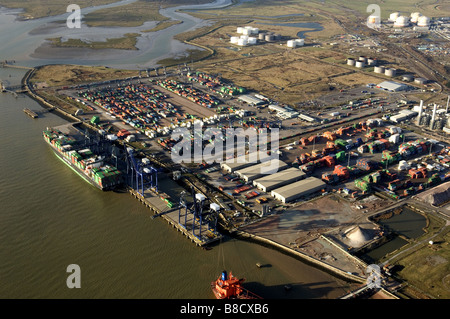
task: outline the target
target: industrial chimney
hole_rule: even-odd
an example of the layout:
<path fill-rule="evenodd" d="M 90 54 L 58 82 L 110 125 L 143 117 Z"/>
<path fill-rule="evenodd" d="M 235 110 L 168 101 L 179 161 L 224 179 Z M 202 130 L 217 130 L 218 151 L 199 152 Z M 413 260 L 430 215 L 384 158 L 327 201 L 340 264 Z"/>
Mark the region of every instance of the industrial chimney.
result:
<path fill-rule="evenodd" d="M 423 108 L 423 100 L 421 100 L 420 103 L 420 107 L 418 115 L 417 124 L 419 127 L 420 125 L 422 116 Z"/>
<path fill-rule="evenodd" d="M 437 104 L 434 104 L 433 114 L 432 115 L 432 119 L 430 125 L 430 129 L 433 129 L 434 127 L 435 122 L 436 118 L 437 106 Z"/>

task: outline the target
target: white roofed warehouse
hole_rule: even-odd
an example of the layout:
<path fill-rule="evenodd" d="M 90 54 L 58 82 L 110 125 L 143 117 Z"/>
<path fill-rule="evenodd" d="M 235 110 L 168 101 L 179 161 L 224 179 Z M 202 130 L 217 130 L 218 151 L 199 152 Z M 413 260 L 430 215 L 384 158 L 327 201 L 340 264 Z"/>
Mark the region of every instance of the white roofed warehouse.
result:
<path fill-rule="evenodd" d="M 319 191 L 325 188 L 327 184 L 320 179 L 314 177 L 310 177 L 305 179 L 285 186 L 280 188 L 278 188 L 272 191 L 271 194 L 274 198 L 283 202 L 284 203 L 288 203 L 296 200 L 301 197 L 307 196 L 314 193 Z"/>
<path fill-rule="evenodd" d="M 377 85 L 377 88 L 387 91 L 392 92 L 396 92 L 408 90 L 409 86 L 402 83 L 397 82 L 393 81 L 385 81 Z"/>
<path fill-rule="evenodd" d="M 226 161 L 221 163 L 221 169 L 227 171 L 225 172 L 231 173 L 235 172 L 237 170 L 245 168 L 256 164 L 258 164 L 254 162 L 250 162 L 250 158 L 247 154 L 246 156 L 242 156 L 237 158 L 230 159 Z"/>
<path fill-rule="evenodd" d="M 272 190 L 300 180 L 305 178 L 306 174 L 302 171 L 296 168 L 289 168 L 275 174 L 265 176 L 261 178 L 254 180 L 253 185 L 264 192 L 268 192 Z"/>
<path fill-rule="evenodd" d="M 246 182 L 249 182 L 259 178 L 266 175 L 274 174 L 288 167 L 288 165 L 282 161 L 277 159 L 273 159 L 273 160 L 265 162 L 255 165 L 238 170 L 234 171 L 238 176 Z M 272 167 L 274 168 L 272 172 Z"/>

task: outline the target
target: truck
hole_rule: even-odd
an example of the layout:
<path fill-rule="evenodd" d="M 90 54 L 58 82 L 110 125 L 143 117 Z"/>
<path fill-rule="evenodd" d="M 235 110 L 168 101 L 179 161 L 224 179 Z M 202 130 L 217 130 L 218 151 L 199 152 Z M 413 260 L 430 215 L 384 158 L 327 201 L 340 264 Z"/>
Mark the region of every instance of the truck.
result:
<path fill-rule="evenodd" d="M 125 129 L 121 129 L 117 134 L 117 137 L 120 138 L 125 138 L 130 135 L 132 134 L 127 130 Z"/>

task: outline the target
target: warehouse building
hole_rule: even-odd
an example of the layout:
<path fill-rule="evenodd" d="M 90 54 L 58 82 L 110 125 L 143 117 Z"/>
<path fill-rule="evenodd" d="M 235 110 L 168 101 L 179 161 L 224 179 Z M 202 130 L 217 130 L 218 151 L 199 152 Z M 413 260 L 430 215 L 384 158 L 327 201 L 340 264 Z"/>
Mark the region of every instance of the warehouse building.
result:
<path fill-rule="evenodd" d="M 236 171 L 256 164 L 257 163 L 251 162 L 249 162 L 249 157 L 247 154 L 246 156 L 242 156 L 238 158 L 229 159 L 224 162 L 221 163 L 221 169 L 227 172 L 228 173 L 232 173 Z"/>
<path fill-rule="evenodd" d="M 287 168 L 289 166 L 282 161 L 277 159 L 273 159 L 273 160 L 265 162 L 255 165 L 241 169 L 235 171 L 236 175 L 238 176 L 246 182 L 250 182 L 254 180 L 269 174 L 273 174 Z M 273 167 L 278 170 L 274 172 L 268 171 Z"/>
<path fill-rule="evenodd" d="M 304 114 L 300 114 L 298 117 L 303 120 L 310 122 L 316 122 L 317 120 L 317 119 L 311 116 Z"/>
<path fill-rule="evenodd" d="M 377 85 L 377 88 L 387 91 L 391 92 L 395 92 L 404 91 L 408 89 L 408 85 L 401 83 L 400 83 L 393 81 L 385 81 Z"/>
<path fill-rule="evenodd" d="M 285 186 L 280 188 L 278 188 L 272 191 L 271 194 L 274 198 L 281 201 L 285 203 L 291 202 L 301 197 L 310 195 L 323 189 L 326 188 L 326 183 L 319 179 L 314 177 L 310 177 L 305 179 Z"/>
<path fill-rule="evenodd" d="M 296 168 L 289 168 L 272 175 L 270 175 L 254 180 L 253 185 L 264 192 L 268 192 L 272 190 L 300 180 L 305 178 L 306 174 L 302 171 Z"/>
<path fill-rule="evenodd" d="M 251 95 L 243 95 L 237 98 L 239 99 L 239 100 L 252 106 L 255 106 L 265 104 L 266 102 L 258 98 Z"/>

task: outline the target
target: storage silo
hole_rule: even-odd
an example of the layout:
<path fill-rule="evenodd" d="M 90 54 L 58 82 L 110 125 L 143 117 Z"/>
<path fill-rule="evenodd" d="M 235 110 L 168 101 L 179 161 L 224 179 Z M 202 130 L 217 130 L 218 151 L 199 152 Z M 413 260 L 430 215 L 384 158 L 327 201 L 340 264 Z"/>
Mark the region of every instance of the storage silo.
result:
<path fill-rule="evenodd" d="M 427 83 L 428 81 L 427 79 L 423 78 L 416 78 L 414 81 L 416 84 L 423 85 Z"/>
<path fill-rule="evenodd" d="M 395 20 L 394 27 L 398 27 L 401 28 L 409 26 L 410 23 L 409 18 L 409 17 L 404 16 L 400 16 Z"/>
<path fill-rule="evenodd" d="M 400 13 L 398 12 L 393 12 L 395 13 L 391 13 L 389 19 L 389 21 L 394 22 L 395 22 L 400 15 Z"/>
<path fill-rule="evenodd" d="M 304 39 L 297 39 L 295 40 L 294 40 L 296 44 L 296 46 L 304 46 L 305 42 Z"/>
<path fill-rule="evenodd" d="M 266 34 L 265 39 L 265 41 L 269 42 L 273 42 L 274 40 L 274 35 L 272 34 Z"/>
<path fill-rule="evenodd" d="M 402 81 L 408 82 L 412 82 L 414 80 L 414 76 L 411 74 L 408 74 L 404 75 L 402 79 L 404 80 Z"/>
<path fill-rule="evenodd" d="M 257 42 L 257 38 L 255 37 L 249 37 L 248 40 L 248 44 L 251 45 L 255 45 Z"/>
<path fill-rule="evenodd" d="M 363 61 L 356 61 L 355 66 L 358 68 L 364 68 L 365 66 L 365 62 Z"/>
<path fill-rule="evenodd" d="M 373 58 L 368 58 L 367 61 L 368 66 L 373 66 L 377 65 L 377 60 Z"/>
<path fill-rule="evenodd" d="M 378 74 L 384 74 L 385 72 L 385 67 L 381 66 L 375 66 L 374 68 L 374 72 Z"/>
<path fill-rule="evenodd" d="M 258 35 L 258 39 L 261 40 L 265 40 L 266 33 L 259 33 Z"/>
<path fill-rule="evenodd" d="M 358 58 L 358 62 L 359 61 L 366 63 L 367 63 L 367 57 L 365 56 L 361 56 Z"/>
<path fill-rule="evenodd" d="M 411 13 L 411 17 L 410 18 L 412 23 L 417 23 L 419 18 L 423 15 L 422 14 L 418 12 L 413 12 L 415 13 Z"/>
<path fill-rule="evenodd" d="M 240 46 L 246 46 L 248 42 L 248 39 L 244 38 L 246 37 L 242 37 L 238 39 L 238 43 L 236 43 Z"/>
<path fill-rule="evenodd" d="M 347 65 L 351 66 L 355 66 L 355 62 L 356 63 L 355 59 L 351 58 L 348 58 L 347 61 Z"/>
<path fill-rule="evenodd" d="M 239 39 L 239 37 L 234 36 L 230 38 L 230 43 L 235 44 L 237 44 Z"/>
<path fill-rule="evenodd" d="M 391 77 L 395 77 L 396 75 L 397 70 L 393 68 L 389 68 L 385 69 L 385 75 Z"/>
<path fill-rule="evenodd" d="M 288 40 L 287 43 L 287 47 L 294 48 L 296 45 L 295 41 L 293 40 Z"/>
<path fill-rule="evenodd" d="M 417 24 L 420 27 L 429 27 L 430 25 L 430 21 L 431 21 L 429 17 L 423 16 L 419 18 Z"/>
<path fill-rule="evenodd" d="M 372 15 L 368 17 L 367 22 L 369 25 L 378 24 L 380 21 L 380 17 L 375 15 Z"/>

